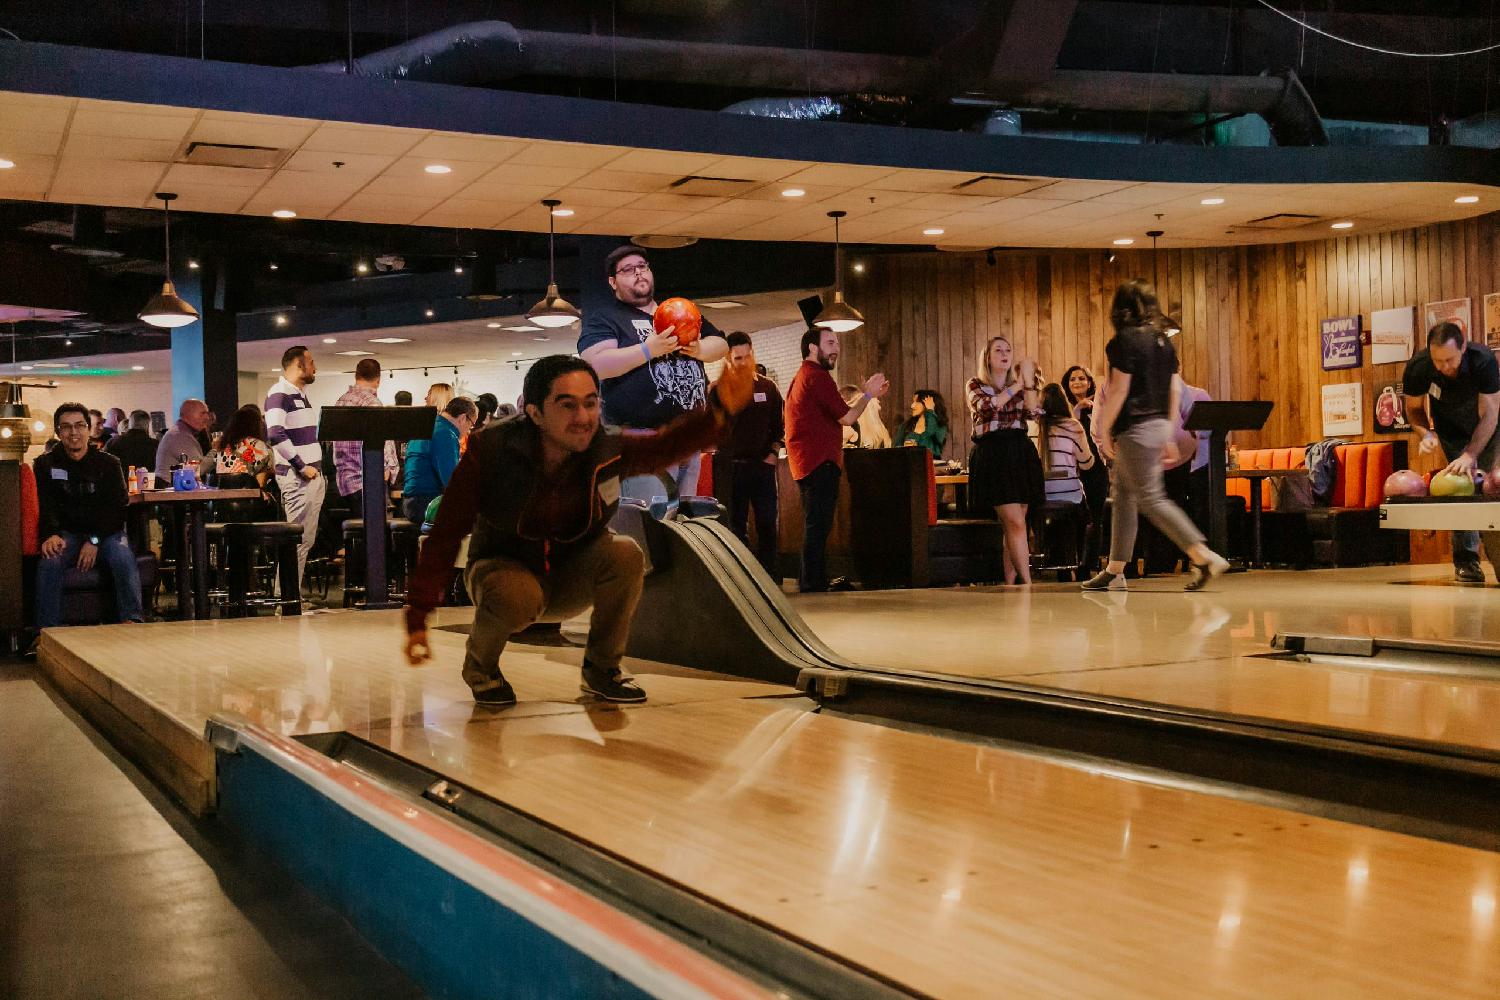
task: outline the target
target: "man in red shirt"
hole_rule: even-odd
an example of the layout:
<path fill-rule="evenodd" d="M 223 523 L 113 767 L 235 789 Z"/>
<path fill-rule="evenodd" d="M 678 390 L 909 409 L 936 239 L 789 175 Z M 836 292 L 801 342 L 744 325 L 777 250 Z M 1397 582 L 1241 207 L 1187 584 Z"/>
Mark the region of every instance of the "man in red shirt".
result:
<path fill-rule="evenodd" d="M 803 362 L 791 384 L 786 401 L 786 443 L 791 474 L 801 493 L 804 516 L 804 533 L 800 587 L 801 593 L 828 591 L 826 544 L 832 526 L 842 468 L 843 429 L 854 425 L 871 399 L 884 397 L 890 385 L 883 374 L 874 374 L 864 382 L 862 396 L 851 406 L 845 403 L 830 373 L 839 359 L 838 333 L 811 326 L 801 339 Z"/>

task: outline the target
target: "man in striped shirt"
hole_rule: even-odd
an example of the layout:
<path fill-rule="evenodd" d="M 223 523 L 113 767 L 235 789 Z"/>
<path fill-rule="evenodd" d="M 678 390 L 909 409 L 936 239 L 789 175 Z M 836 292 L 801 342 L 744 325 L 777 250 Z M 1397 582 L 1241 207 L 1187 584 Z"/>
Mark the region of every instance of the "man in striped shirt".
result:
<path fill-rule="evenodd" d="M 320 473 L 321 448 L 317 439 L 317 416 L 302 389 L 316 380 L 316 365 L 308 347 L 292 346 L 282 356 L 283 376 L 271 388 L 265 400 L 264 415 L 273 456 L 274 470 L 288 521 L 303 525 L 303 538 L 298 547 L 298 581 L 300 586 L 308 554 L 315 541 L 327 482 Z"/>

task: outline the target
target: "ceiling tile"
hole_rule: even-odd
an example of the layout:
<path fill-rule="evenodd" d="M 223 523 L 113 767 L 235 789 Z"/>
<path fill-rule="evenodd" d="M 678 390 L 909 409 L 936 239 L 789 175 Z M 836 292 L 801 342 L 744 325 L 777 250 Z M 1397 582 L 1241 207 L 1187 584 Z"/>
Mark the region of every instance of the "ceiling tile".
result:
<path fill-rule="evenodd" d="M 1131 185 L 1097 196 L 1095 200 L 1135 205 L 1154 205 L 1199 192 L 1202 198 L 1214 185 L 1177 184 L 1153 183 Z M 1053 196 L 1047 193 L 1035 192 L 1035 196 L 1041 198 Z"/>
<path fill-rule="evenodd" d="M 754 219 L 743 216 L 703 213 L 682 220 L 676 224 L 678 231 L 684 234 L 710 238 L 722 238 L 755 223 Z"/>
<path fill-rule="evenodd" d="M 567 187 L 555 192 L 554 196 L 562 202 L 564 207 L 589 207 L 612 208 L 624 206 L 642 197 L 639 192 L 629 191 L 613 191 L 597 190 L 580 187 Z"/>
<path fill-rule="evenodd" d="M 0 128 L 54 132 L 64 132 L 75 104 L 75 99 L 6 92 L 0 95 Z"/>
<path fill-rule="evenodd" d="M 343 195 L 332 195 L 318 191 L 306 190 L 273 192 L 262 190 L 251 197 L 241 208 L 241 214 L 270 216 L 275 210 L 288 209 L 296 212 L 299 217 L 322 218 L 349 198 Z"/>
<path fill-rule="evenodd" d="M 16 163 L 12 169 L 0 170 L 0 197 L 38 200 L 42 199 L 51 180 L 56 161 L 56 157 L 24 154 L 5 157 Z"/>
<path fill-rule="evenodd" d="M 643 193 L 649 193 L 664 190 L 682 175 L 674 174 L 628 172 L 601 169 L 592 172 L 577 181 L 577 186 L 597 190 L 629 191 Z"/>
<path fill-rule="evenodd" d="M 293 149 L 299 147 L 314 130 L 318 123 L 299 119 L 243 114 L 206 113 L 196 124 L 189 134 L 191 141 L 260 146 L 279 149 Z"/>
<path fill-rule="evenodd" d="M 450 198 L 419 217 L 418 224 L 458 228 L 480 228 L 487 229 L 499 226 L 502 221 L 520 210 L 523 206 L 513 203 L 503 203 L 487 200 L 477 200 Z"/>
<path fill-rule="evenodd" d="M 822 186 L 855 187 L 890 177 L 898 172 L 895 168 L 845 164 L 815 164 L 783 178 L 789 184 L 805 187 L 809 185 Z"/>
<path fill-rule="evenodd" d="M 484 180 L 462 189 L 457 196 L 469 200 L 488 200 L 505 203 L 528 203 L 536 206 L 536 210 L 540 216 L 544 212 L 539 203 L 543 199 L 555 194 L 556 188 L 552 186 L 501 184 L 490 185 Z"/>
<path fill-rule="evenodd" d="M 687 213 L 669 213 L 636 211 L 632 207 L 614 210 L 600 217 L 596 222 L 606 232 L 624 235 L 643 233 L 669 232 L 672 224 L 687 217 Z"/>
<path fill-rule="evenodd" d="M 181 148 L 181 142 L 176 140 L 137 139 L 70 133 L 63 146 L 63 156 L 70 158 L 116 159 L 166 163 L 172 161 Z"/>
<path fill-rule="evenodd" d="M 936 211 L 969 211 L 979 209 L 997 200 L 992 197 L 959 195 L 953 194 L 927 194 L 914 197 L 904 203 L 904 207 L 915 210 L 929 209 Z"/>
<path fill-rule="evenodd" d="M 903 191 L 918 193 L 951 193 L 957 185 L 973 178 L 975 174 L 938 170 L 903 169 L 863 185 L 864 189 Z"/>
<path fill-rule="evenodd" d="M 139 204 L 159 188 L 159 179 L 164 172 L 163 166 L 157 163 L 100 159 L 64 158 L 60 162 L 55 179 L 49 190 L 49 199 L 86 203 Z"/>
<path fill-rule="evenodd" d="M 768 200 L 752 199 L 742 197 L 725 200 L 718 204 L 704 209 L 705 213 L 719 215 L 743 217 L 751 220 L 769 218 L 794 210 L 795 206 L 786 203 L 791 199 Z"/>
<path fill-rule="evenodd" d="M 802 203 L 817 202 L 828 198 L 847 197 L 849 187 L 841 185 L 812 185 L 787 181 L 780 181 L 755 188 L 742 194 L 738 198 L 763 201 L 770 201 L 792 205 Z M 806 192 L 802 197 L 788 198 L 781 192 L 792 188 L 797 188 Z"/>
<path fill-rule="evenodd" d="M 0 157 L 13 160 L 19 155 L 55 155 L 61 147 L 64 133 L 32 130 L 0 129 Z"/>
<path fill-rule="evenodd" d="M 526 143 L 522 140 L 448 133 L 435 133 L 423 139 L 410 149 L 408 155 L 416 157 L 431 157 L 443 162 L 451 159 L 495 164 L 509 159 L 524 148 Z"/>
<path fill-rule="evenodd" d="M 1105 203 L 1097 201 L 1083 201 L 1079 202 L 1055 202 L 1041 215 L 1045 219 L 1063 219 L 1075 221 L 1112 218 L 1130 211 L 1130 207 L 1116 203 Z"/>
<path fill-rule="evenodd" d="M 349 176 L 356 175 L 368 179 L 384 170 L 397 160 L 393 155 L 337 151 L 310 150 L 305 143 L 302 148 L 292 155 L 283 165 L 281 169 L 304 173 L 325 173 Z M 343 166 L 334 166 L 335 161 Z"/>
<path fill-rule="evenodd" d="M 705 166 L 694 172 L 708 176 L 765 181 L 779 180 L 809 165 L 804 161 L 765 159 L 750 157 L 724 157 Z"/>
<path fill-rule="evenodd" d="M 335 123 L 325 123 L 318 126 L 302 144 L 302 151 L 353 154 L 393 158 L 407 153 L 429 133 L 425 130 L 408 129 Z"/>
<path fill-rule="evenodd" d="M 438 161 L 424 157 L 406 157 L 398 160 L 379 176 L 371 181 L 366 190 L 372 193 L 385 193 L 416 197 L 446 198 L 458 193 L 490 169 L 490 163 L 445 159 L 440 161 L 452 170 L 446 174 L 428 174 L 424 166 Z"/>
<path fill-rule="evenodd" d="M 519 164 L 595 169 L 617 159 L 622 155 L 630 151 L 627 147 L 611 146 L 600 146 L 578 143 L 546 142 L 530 142 L 508 162 Z"/>
<path fill-rule="evenodd" d="M 174 164 L 169 167 L 163 180 L 163 184 L 208 187 L 259 188 L 271 177 L 272 171 L 268 169 L 239 168 L 196 164 Z"/>
<path fill-rule="evenodd" d="M 665 193 L 643 195 L 631 204 L 631 209 L 683 212 L 698 212 L 705 211 L 727 200 L 723 198 Z"/>
<path fill-rule="evenodd" d="M 410 197 L 398 195 L 362 192 L 352 197 L 331 214 L 331 218 L 350 221 L 370 220 L 384 223 L 411 224 L 420 216 L 430 211 L 440 203 L 441 199 L 434 197 Z"/>
<path fill-rule="evenodd" d="M 262 187 L 261 192 L 266 195 L 294 196 L 314 198 L 320 202 L 336 205 L 356 193 L 370 181 L 368 176 L 333 173 L 326 174 L 282 169 L 274 174 Z"/>
<path fill-rule="evenodd" d="M 805 219 L 771 219 L 756 222 L 734 232 L 735 239 L 794 240 L 821 233 L 824 227 L 815 222 L 811 222 Z M 827 235 L 831 242 L 832 230 L 830 225 L 827 229 Z"/>
<path fill-rule="evenodd" d="M 572 183 L 587 173 L 587 168 L 507 162 L 494 167 L 479 179 L 487 186 L 498 186 L 513 185 L 558 187 Z"/>
<path fill-rule="evenodd" d="M 718 156 L 710 154 L 679 152 L 650 149 L 634 149 L 609 162 L 609 168 L 614 171 L 654 174 L 674 174 L 674 178 L 695 173 L 717 160 Z"/>
<path fill-rule="evenodd" d="M 171 182 L 163 184 L 179 197 L 172 205 L 173 211 L 179 211 L 232 214 L 238 213 L 251 194 L 248 189 L 231 187 L 203 186 Z M 161 202 L 155 198 L 154 193 L 141 204 L 142 208 L 161 210 Z"/>
<path fill-rule="evenodd" d="M 1127 189 L 1141 186 L 1126 182 L 1089 180 L 1061 180 L 1054 184 L 1047 185 L 1027 193 L 1028 197 L 1046 200 L 1079 201 L 1117 193 Z"/>
<path fill-rule="evenodd" d="M 108 136 L 136 139 L 170 140 L 175 143 L 180 142 L 193 124 L 193 117 L 134 114 L 117 111 L 103 111 L 84 106 L 76 111 L 68 128 L 71 133 L 82 135 Z"/>

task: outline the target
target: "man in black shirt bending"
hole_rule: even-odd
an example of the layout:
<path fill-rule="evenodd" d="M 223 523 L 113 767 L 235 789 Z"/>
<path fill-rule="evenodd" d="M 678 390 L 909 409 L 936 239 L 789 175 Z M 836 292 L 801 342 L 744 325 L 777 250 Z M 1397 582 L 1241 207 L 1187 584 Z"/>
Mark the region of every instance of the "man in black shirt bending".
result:
<path fill-rule="evenodd" d="M 652 319 L 657 306 L 654 276 L 644 253 L 634 246 L 619 247 L 606 258 L 607 278 L 615 297 L 606 307 L 589 309 L 584 319 L 577 346 L 580 357 L 591 364 L 602 379 L 603 421 L 627 428 L 656 430 L 684 413 L 707 407 L 708 381 L 703 364 L 725 358 L 729 348 L 721 332 L 705 319 L 699 341 L 683 345 L 669 332 L 655 333 Z M 650 503 L 652 496 L 695 489 L 702 457 L 695 455 L 657 475 L 628 477 L 621 483 L 621 495 Z M 675 488 L 669 491 L 664 476 L 670 476 Z"/>
<path fill-rule="evenodd" d="M 38 629 L 60 625 L 64 576 L 72 566 L 87 572 L 99 563 L 107 566 L 114 585 L 119 620 L 140 622 L 143 618 L 140 584 L 135 556 L 126 537 L 125 520 L 128 497 L 121 464 L 114 456 L 90 447 L 89 409 L 77 403 L 63 403 L 54 412 L 54 428 L 61 444 L 34 462 L 40 512 L 38 536 L 41 540 L 36 582 L 36 613 Z"/>
<path fill-rule="evenodd" d="M 1445 471 L 1469 476 L 1476 469 L 1493 470 L 1500 450 L 1500 365 L 1488 346 L 1467 342 L 1462 329 L 1454 323 L 1439 323 L 1428 332 L 1428 349 L 1414 356 L 1406 365 L 1402 385 L 1409 422 L 1423 435 L 1419 450 L 1424 455 L 1440 447 L 1449 464 Z M 1474 531 L 1452 532 L 1452 553 L 1457 581 L 1469 583 L 1486 582 L 1479 560 L 1479 533 Z"/>

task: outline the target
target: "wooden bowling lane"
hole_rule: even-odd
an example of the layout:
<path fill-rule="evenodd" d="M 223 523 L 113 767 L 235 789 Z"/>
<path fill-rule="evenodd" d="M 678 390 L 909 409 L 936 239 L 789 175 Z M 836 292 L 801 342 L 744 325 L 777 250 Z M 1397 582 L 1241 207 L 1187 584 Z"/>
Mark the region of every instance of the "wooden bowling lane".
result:
<path fill-rule="evenodd" d="M 797 699 L 722 700 L 625 710 L 599 706 L 582 713 L 510 718 L 466 727 L 371 727 L 369 738 L 640 867 L 913 991 L 941 997 L 1483 997 L 1500 996 L 1499 856 L 930 736 L 811 712 Z"/>

